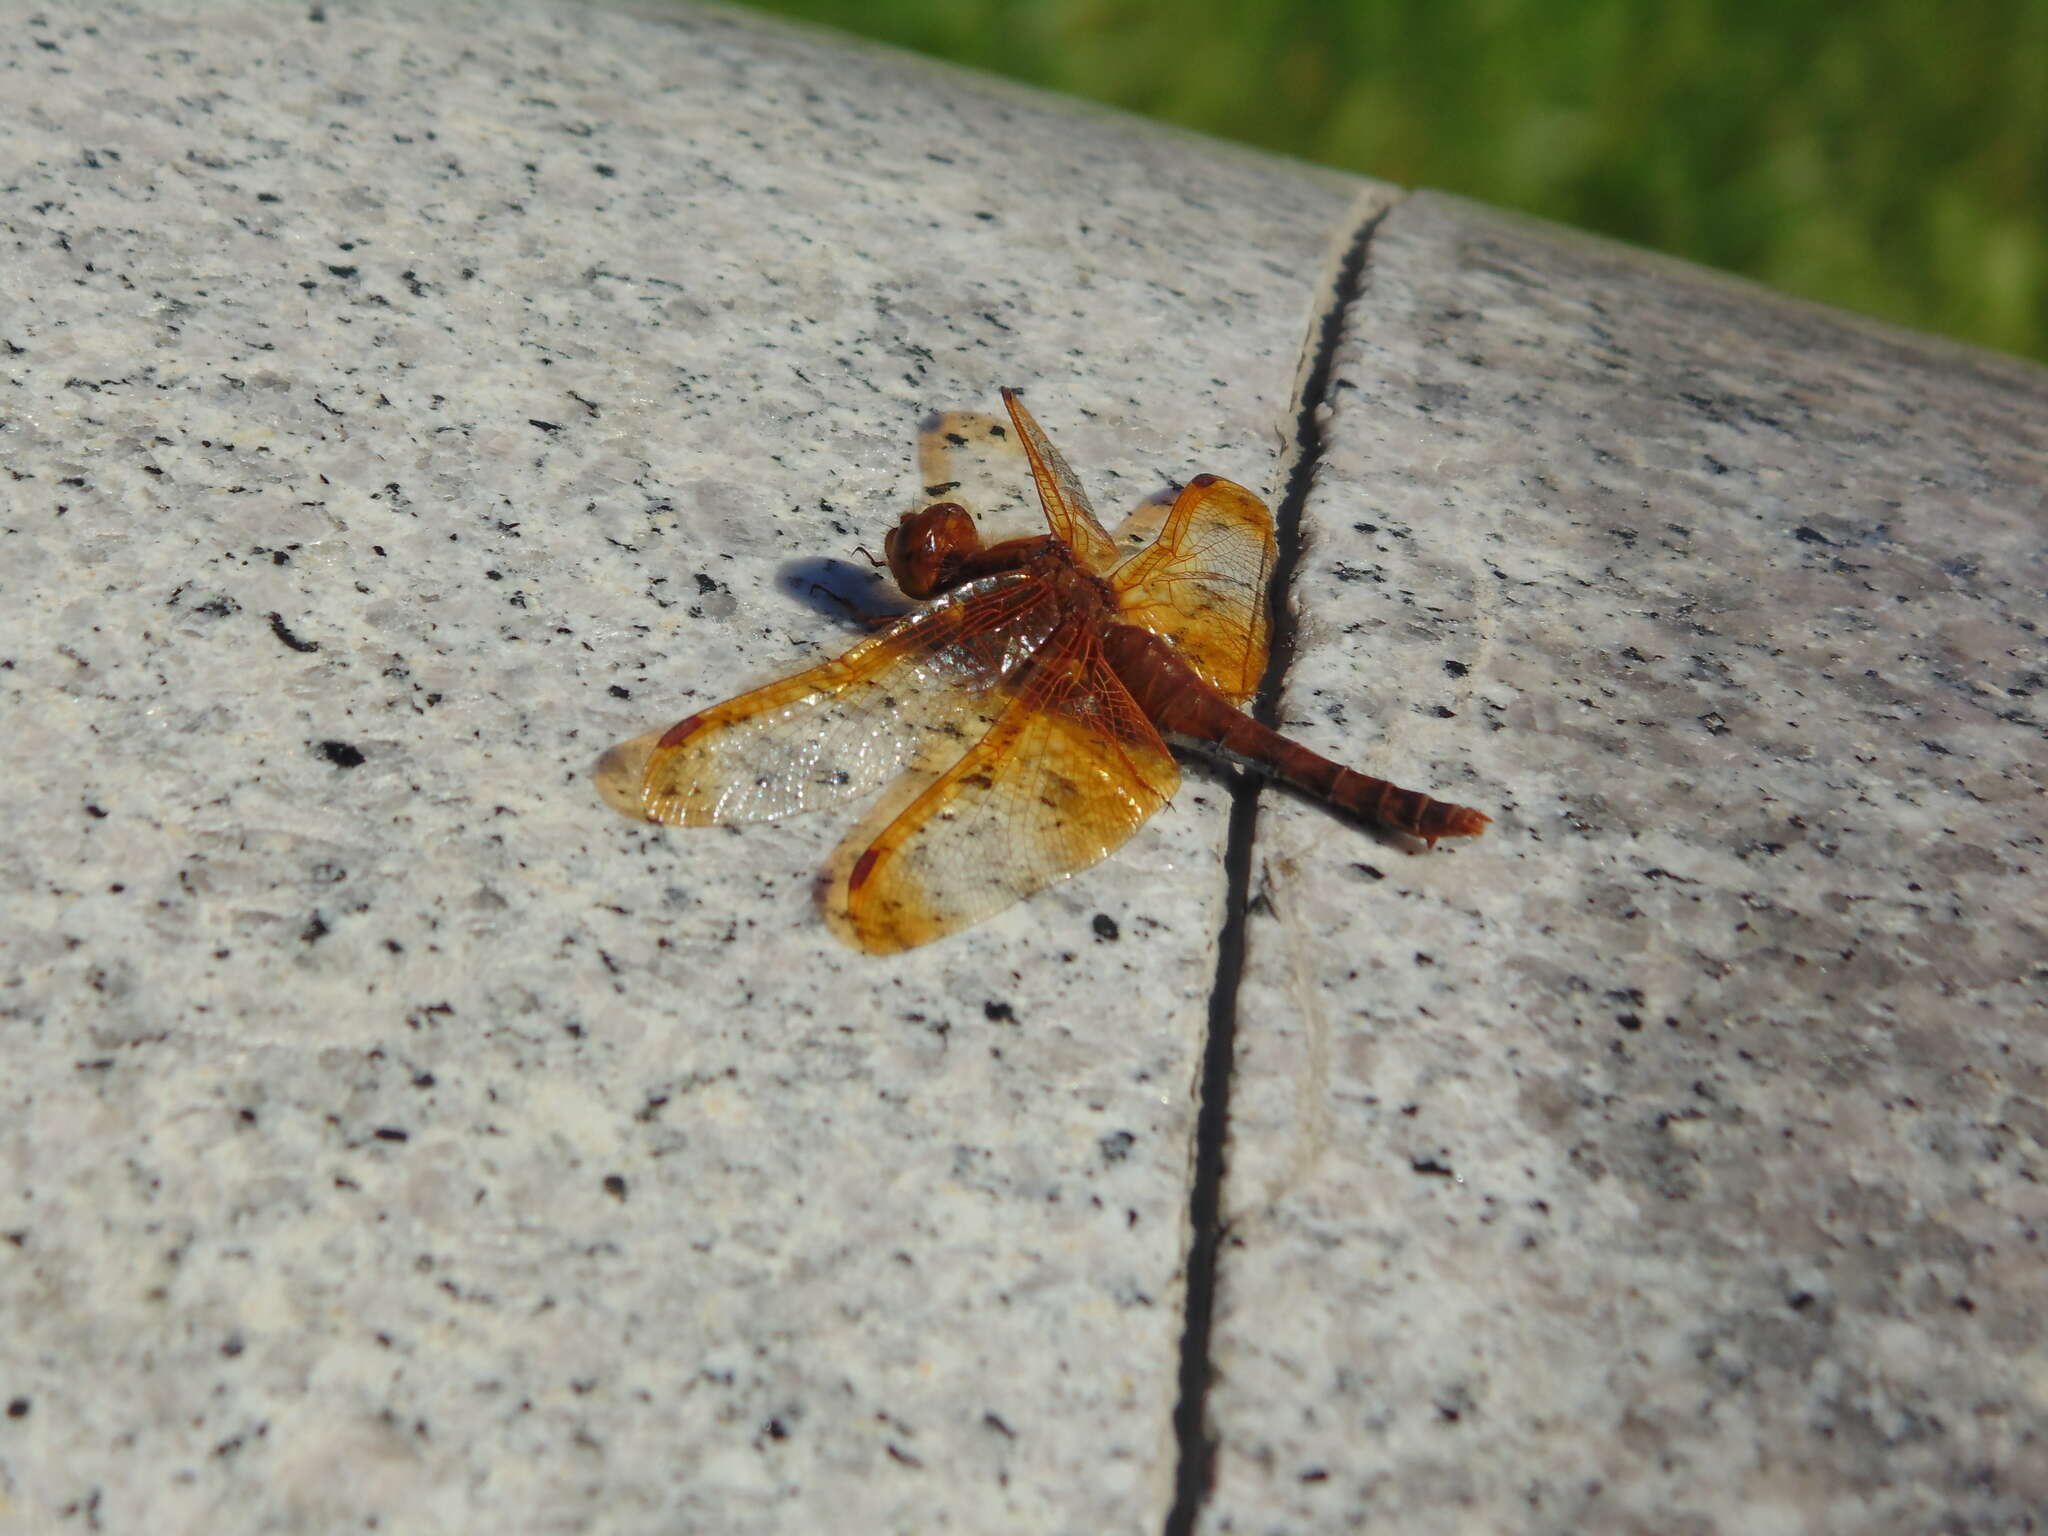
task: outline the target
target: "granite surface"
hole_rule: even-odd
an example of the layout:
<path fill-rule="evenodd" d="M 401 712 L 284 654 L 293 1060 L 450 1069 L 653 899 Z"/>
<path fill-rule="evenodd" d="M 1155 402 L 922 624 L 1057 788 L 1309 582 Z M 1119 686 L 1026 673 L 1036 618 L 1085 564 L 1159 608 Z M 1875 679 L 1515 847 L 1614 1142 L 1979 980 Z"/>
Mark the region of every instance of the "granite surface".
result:
<path fill-rule="evenodd" d="M 1207 1430 L 1219 1439 L 1213 1491 L 1174 1516 L 1212 1530 L 2008 1530 L 2047 1504 L 2041 1302 L 2042 1006 L 2043 376 L 1449 202 L 1262 159 L 883 53 L 712 11 L 652 20 L 555 4 L 192 8 L 166 2 L 14 10 L 0 49 L 0 805 L 0 1530 L 1097 1530 L 1158 1527 L 1184 1465 L 1175 1430 L 1197 1084 L 1231 898 L 1222 852 L 1232 779 L 1193 765 L 1174 805 L 1110 862 L 959 939 L 878 963 L 837 946 L 812 908 L 813 874 L 844 822 L 680 833 L 613 816 L 588 778 L 602 748 L 849 644 L 882 591 L 857 551 L 917 499 L 919 425 L 1017 384 L 1109 512 L 1205 469 L 1279 495 L 1295 453 L 1314 456 L 1284 715 L 1314 745 L 1498 814 L 1487 840 L 1424 858 L 1269 793 L 1254 845 Z M 1331 313 L 1343 321 L 1328 401 L 1299 400 Z M 1369 226 L 1362 292 L 1341 291 L 1339 260 Z"/>
<path fill-rule="evenodd" d="M 935 68 L 713 13 L 657 22 L 554 5 L 370 7 L 78 6 L 16 13 L 0 34 L 0 540 L 0 789 L 13 830 L 0 861 L 0 1318 L 0 1517 L 78 1529 L 805 1529 L 1049 1529 L 1152 1524 L 1169 1496 L 1191 1105 L 1223 904 L 1224 780 L 1210 775 L 1117 860 L 961 942 L 879 964 L 841 948 L 817 921 L 810 881 L 843 819 L 702 835 L 632 825 L 597 802 L 588 774 L 601 748 L 847 644 L 861 628 L 814 583 L 864 603 L 878 592 L 857 552 L 917 499 L 917 428 L 934 407 L 994 408 L 999 384 L 1021 385 L 1108 508 L 1200 469 L 1270 480 L 1301 348 L 1365 189 L 979 83 Z"/>
<path fill-rule="evenodd" d="M 1302 639 L 1281 712 L 1304 741 L 1497 815 L 1485 840 L 1425 858 L 1363 836 L 1334 851 L 1327 817 L 1293 799 L 1265 797 L 1237 1034 L 1211 1415 L 1223 1449 L 1205 1530 L 1796 1532 L 2022 1531 L 2048 1507 L 2048 1198 L 2048 797 L 2048 374 L 1861 323 L 1667 262 L 1437 196 L 1416 194 L 1379 226 L 1335 361 L 1331 409 L 1296 593 Z"/>

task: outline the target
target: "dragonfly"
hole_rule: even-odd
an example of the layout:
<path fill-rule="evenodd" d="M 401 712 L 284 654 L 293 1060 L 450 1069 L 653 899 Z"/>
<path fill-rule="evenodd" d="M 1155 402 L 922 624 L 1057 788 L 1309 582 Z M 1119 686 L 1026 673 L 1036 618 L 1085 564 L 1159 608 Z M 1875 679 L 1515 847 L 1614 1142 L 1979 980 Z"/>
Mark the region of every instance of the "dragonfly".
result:
<path fill-rule="evenodd" d="M 818 888 L 827 927 L 851 946 L 876 955 L 900 952 L 958 932 L 1106 858 L 1170 801 L 1181 778 L 1169 741 L 1201 748 L 1283 780 L 1342 814 L 1422 841 L 1479 836 L 1489 816 L 1334 763 L 1246 713 L 1268 666 L 1274 518 L 1247 488 L 1209 473 L 1191 478 L 1165 508 L 1135 513 L 1121 542 L 1105 532 L 1074 473 L 1013 389 L 1002 399 L 1050 532 L 986 542 L 973 515 L 956 499 L 906 512 L 884 538 L 886 564 L 902 594 L 923 604 L 825 663 L 753 690 L 610 750 L 597 767 L 599 793 L 619 810 L 648 822 L 689 827 L 771 821 L 885 792 L 829 859 Z"/>

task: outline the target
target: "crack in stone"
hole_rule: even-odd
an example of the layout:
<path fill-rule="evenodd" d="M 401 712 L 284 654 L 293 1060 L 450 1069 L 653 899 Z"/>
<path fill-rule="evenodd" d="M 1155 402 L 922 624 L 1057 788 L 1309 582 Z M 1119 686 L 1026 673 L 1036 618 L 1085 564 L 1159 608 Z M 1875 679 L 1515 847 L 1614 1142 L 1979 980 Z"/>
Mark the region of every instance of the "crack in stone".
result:
<path fill-rule="evenodd" d="M 1206 1397 L 1214 1375 L 1210 1352 L 1219 1252 L 1224 1236 L 1222 1193 L 1239 990 L 1242 979 L 1261 776 L 1241 773 L 1233 786 L 1224 860 L 1226 903 L 1202 1062 L 1190 1201 L 1178 1399 L 1173 1421 L 1178 1456 L 1174 1501 L 1165 1521 L 1165 1536 L 1189 1536 L 1214 1481 L 1216 1445 L 1207 1424 Z M 1297 624 L 1289 598 L 1300 560 L 1302 513 L 1326 444 L 1322 420 L 1345 322 L 1363 295 L 1373 238 L 1406 194 L 1382 205 L 1370 194 L 1376 206 L 1352 230 L 1324 302 L 1309 328 L 1297 377 L 1294 428 L 1286 463 L 1285 484 L 1275 509 L 1277 553 L 1268 591 L 1273 615 L 1270 654 L 1251 713 L 1269 725 L 1276 725 L 1279 693 L 1297 641 Z"/>

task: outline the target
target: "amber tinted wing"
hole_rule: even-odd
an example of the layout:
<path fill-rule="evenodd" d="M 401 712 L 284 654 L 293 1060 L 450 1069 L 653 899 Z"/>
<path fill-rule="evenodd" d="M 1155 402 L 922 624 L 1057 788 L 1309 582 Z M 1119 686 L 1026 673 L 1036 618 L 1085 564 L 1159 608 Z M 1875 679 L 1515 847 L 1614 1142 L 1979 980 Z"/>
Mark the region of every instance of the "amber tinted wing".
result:
<path fill-rule="evenodd" d="M 664 733 L 647 757 L 636 810 L 648 820 L 685 825 L 761 821 L 814 809 L 861 794 L 917 762 L 951 761 L 984 734 L 1007 702 L 992 691 L 1056 630 L 1059 608 L 1039 583 L 1008 574 L 971 584 L 899 622 L 832 661 L 727 701 L 681 722 Z"/>
<path fill-rule="evenodd" d="M 827 919 L 843 939 L 872 953 L 890 953 L 925 943 L 972 924 L 1055 881 L 1103 859 L 1167 802 L 1178 783 L 1178 769 L 1160 737 L 1110 670 L 1087 624 L 1070 622 L 1036 655 L 1004 712 L 975 748 L 933 781 L 870 841 L 867 827 L 842 846 L 825 899 Z"/>
<path fill-rule="evenodd" d="M 987 543 L 1043 533 L 1044 525 L 1021 440 L 1010 420 L 981 412 L 951 411 L 934 413 L 922 423 L 919 440 L 920 506 L 948 500 L 964 506 L 974 517 Z"/>
<path fill-rule="evenodd" d="M 1107 571 L 1115 562 L 1119 550 L 1096 518 L 1074 473 L 1043 432 L 1014 391 L 1004 387 L 1001 395 L 1022 441 L 1045 514 L 1053 533 L 1073 550 L 1086 568 L 1099 574 Z"/>
<path fill-rule="evenodd" d="M 1264 503 L 1247 489 L 1209 474 L 1192 479 L 1177 498 L 1156 541 L 1124 561 L 1109 577 L 1124 617 L 1166 637 L 1205 679 L 1236 703 L 1244 703 L 1256 691 L 1265 667 L 1269 641 L 1268 583 L 1275 551 L 1273 518 Z"/>

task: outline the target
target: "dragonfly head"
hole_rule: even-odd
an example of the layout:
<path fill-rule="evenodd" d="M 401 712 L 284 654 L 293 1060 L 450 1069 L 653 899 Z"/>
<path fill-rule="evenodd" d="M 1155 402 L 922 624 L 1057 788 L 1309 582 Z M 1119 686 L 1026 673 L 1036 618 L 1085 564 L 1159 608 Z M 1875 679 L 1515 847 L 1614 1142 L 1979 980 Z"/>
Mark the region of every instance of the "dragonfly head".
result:
<path fill-rule="evenodd" d="M 981 549 L 981 538 L 971 515 L 958 503 L 942 502 L 905 515 L 885 537 L 885 555 L 894 580 L 907 597 L 923 600 L 948 590 L 963 559 Z"/>

